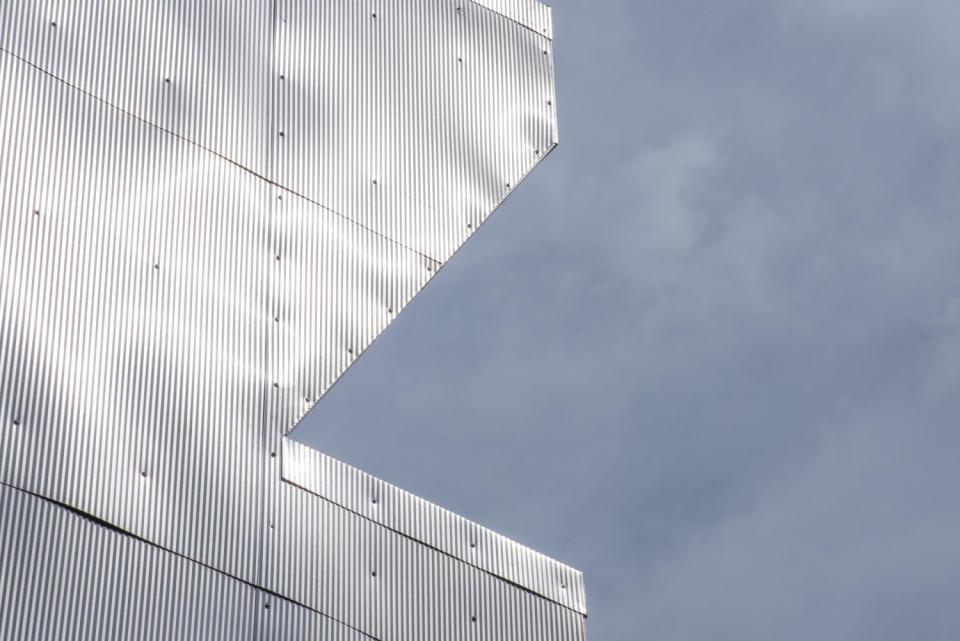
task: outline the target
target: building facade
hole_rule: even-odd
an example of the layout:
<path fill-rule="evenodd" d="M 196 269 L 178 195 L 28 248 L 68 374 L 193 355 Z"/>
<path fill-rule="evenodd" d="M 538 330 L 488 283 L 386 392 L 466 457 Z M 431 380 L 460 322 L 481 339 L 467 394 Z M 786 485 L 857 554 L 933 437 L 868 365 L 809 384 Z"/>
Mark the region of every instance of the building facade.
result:
<path fill-rule="evenodd" d="M 0 13 L 0 639 L 194 639 L 582 641 L 586 601 L 581 573 L 287 438 L 290 431 L 557 142 L 550 8 L 534 0 L 88 0 L 4 0 Z"/>

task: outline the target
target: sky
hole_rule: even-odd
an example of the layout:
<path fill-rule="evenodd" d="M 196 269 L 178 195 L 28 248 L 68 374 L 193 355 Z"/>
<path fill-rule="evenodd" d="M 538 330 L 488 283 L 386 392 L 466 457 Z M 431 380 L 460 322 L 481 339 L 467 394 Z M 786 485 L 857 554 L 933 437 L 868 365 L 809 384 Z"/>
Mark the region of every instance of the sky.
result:
<path fill-rule="evenodd" d="M 960 5 L 952 0 L 554 0 L 560 145 L 456 255 L 296 430 L 293 437 L 584 571 L 587 590 L 590 641 L 738 639 L 749 640 L 955 640 L 960 630 L 960 138 Z"/>

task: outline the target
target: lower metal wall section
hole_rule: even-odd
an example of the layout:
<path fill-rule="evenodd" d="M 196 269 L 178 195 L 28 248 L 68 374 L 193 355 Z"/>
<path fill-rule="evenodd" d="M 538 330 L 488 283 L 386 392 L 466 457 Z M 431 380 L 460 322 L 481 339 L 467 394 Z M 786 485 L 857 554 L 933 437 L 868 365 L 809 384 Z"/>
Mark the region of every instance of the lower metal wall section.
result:
<path fill-rule="evenodd" d="M 250 630 L 262 604 L 257 590 L 232 578 L 101 525 L 60 506 L 8 486 L 0 485 L 0 571 L 0 641 L 110 640 L 125 641 L 131 639 L 158 640 L 234 641 L 254 638 Z"/>
<path fill-rule="evenodd" d="M 265 592 L 243 582 L 105 526 L 64 507 L 0 483 L 0 587 L 0 641 L 130 641 L 253 641 L 264 639 L 299 641 L 370 641 L 368 637 L 318 613 Z"/>

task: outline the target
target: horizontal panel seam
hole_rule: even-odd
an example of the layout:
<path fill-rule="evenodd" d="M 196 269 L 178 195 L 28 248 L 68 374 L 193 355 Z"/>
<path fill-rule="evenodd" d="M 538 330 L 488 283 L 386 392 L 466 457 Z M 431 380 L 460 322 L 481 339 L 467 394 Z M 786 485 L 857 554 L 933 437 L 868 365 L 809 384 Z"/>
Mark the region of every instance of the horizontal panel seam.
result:
<path fill-rule="evenodd" d="M 373 641 L 382 641 L 358 628 L 339 620 L 312 607 L 275 591 L 264 587 L 182 554 L 151 541 L 82 510 L 62 502 L 8 483 L 0 481 L 0 486 L 28 495 L 71 513 L 78 517 L 88 521 L 96 526 L 105 528 L 121 536 L 125 536 L 163 552 L 169 554 L 193 564 L 227 577 L 262 593 L 310 611 L 335 623 L 356 632 Z"/>

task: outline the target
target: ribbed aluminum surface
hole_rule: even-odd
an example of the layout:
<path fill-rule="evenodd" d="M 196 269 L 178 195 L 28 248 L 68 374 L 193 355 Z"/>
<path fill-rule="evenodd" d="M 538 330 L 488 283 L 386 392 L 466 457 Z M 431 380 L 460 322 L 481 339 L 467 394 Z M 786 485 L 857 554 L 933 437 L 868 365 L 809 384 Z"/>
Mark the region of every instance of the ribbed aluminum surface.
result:
<path fill-rule="evenodd" d="M 285 436 L 557 141 L 549 9 L 531 0 L 505 2 L 304 0 L 166 0 L 146 6 L 129 0 L 51 1 L 7 0 L 0 4 L 0 486 L 1 638 L 69 638 L 73 630 L 104 628 L 104 638 L 582 639 L 585 608 L 580 573 L 353 469 L 285 440 Z M 148 591 L 143 578 L 152 574 L 172 588 Z M 53 588 L 60 575 L 73 578 L 62 594 Z M 364 503 L 372 491 L 380 508 Z M 116 597 L 126 610 L 106 607 Z"/>

